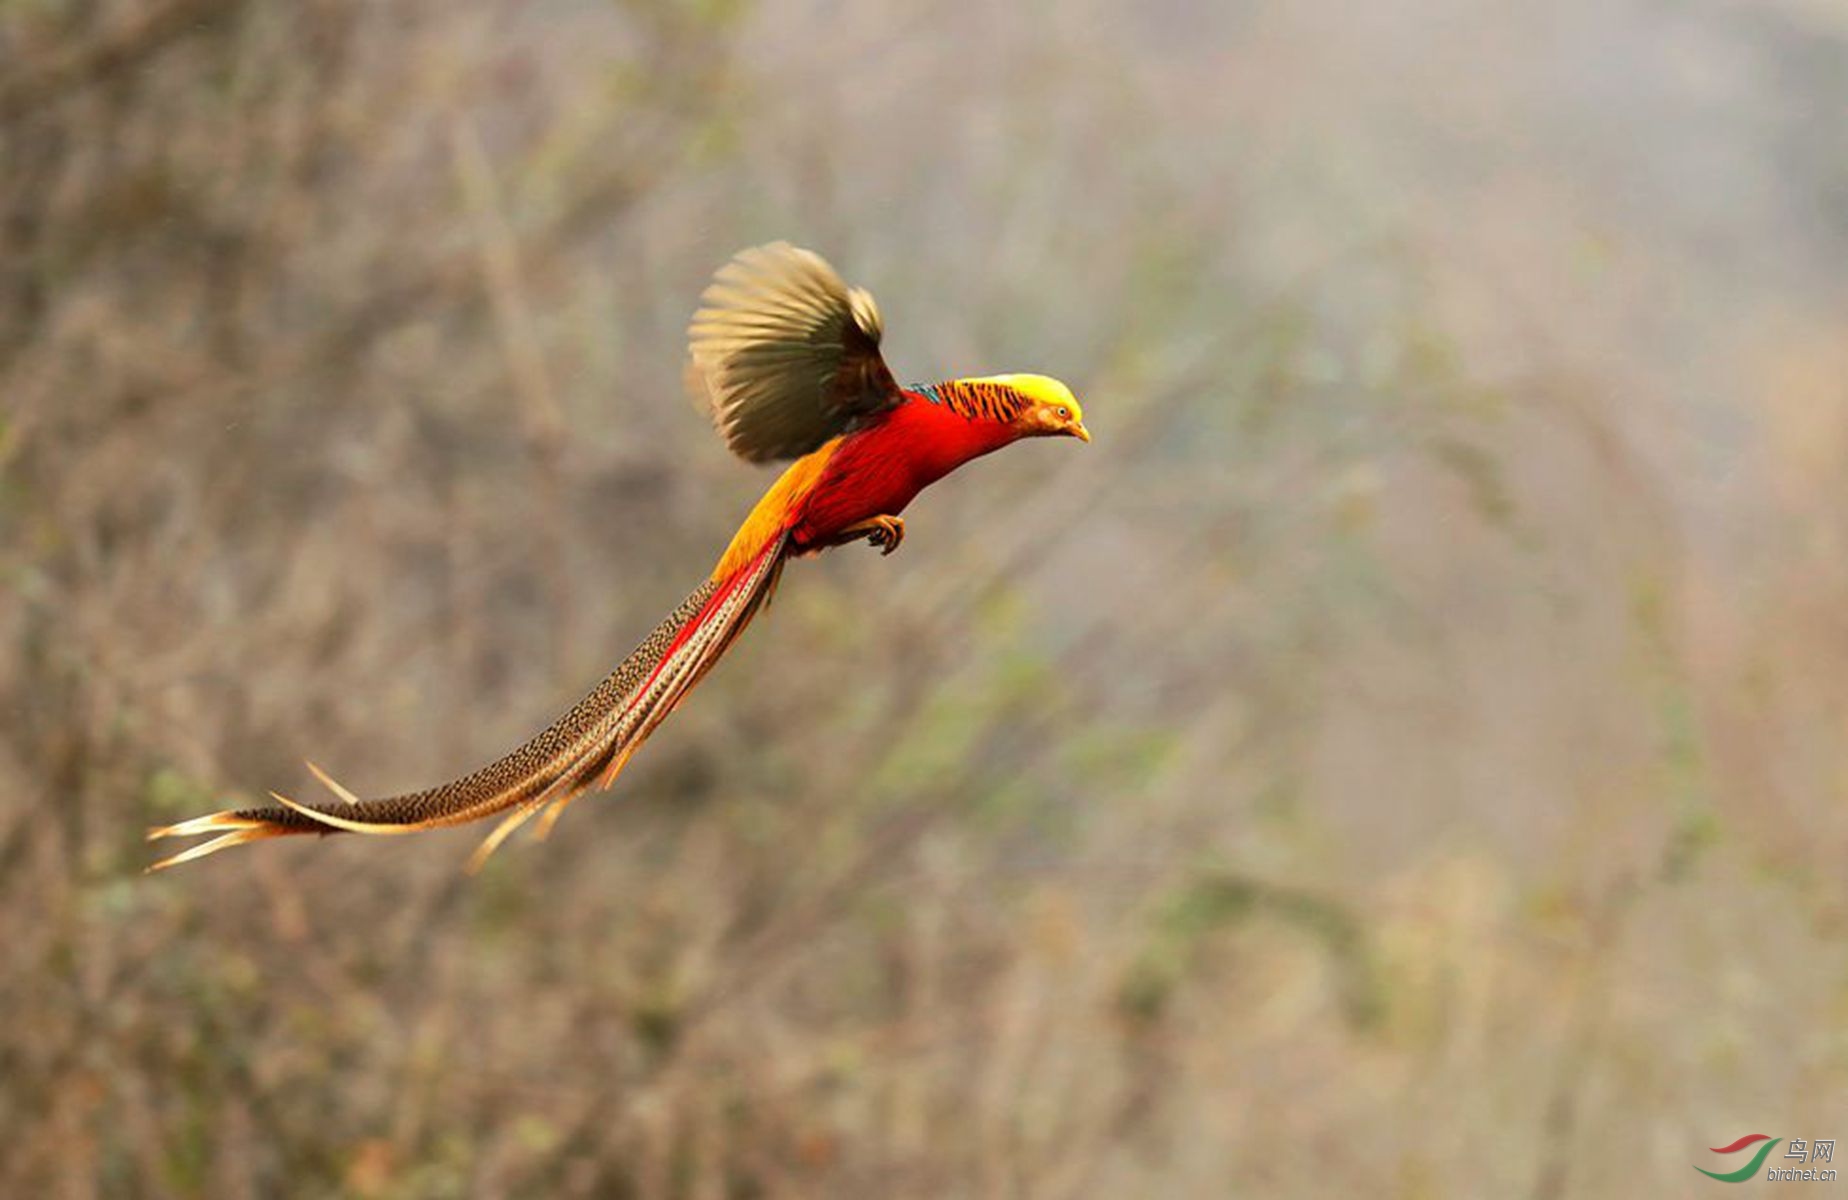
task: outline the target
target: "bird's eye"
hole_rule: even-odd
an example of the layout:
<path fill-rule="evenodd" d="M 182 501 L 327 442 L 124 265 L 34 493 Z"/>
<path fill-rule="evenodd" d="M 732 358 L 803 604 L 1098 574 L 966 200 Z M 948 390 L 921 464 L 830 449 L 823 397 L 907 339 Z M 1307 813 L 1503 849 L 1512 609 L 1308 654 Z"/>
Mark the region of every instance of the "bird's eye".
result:
<path fill-rule="evenodd" d="M 1059 407 L 1057 410 L 1057 415 L 1062 418 L 1069 418 L 1070 414 L 1069 410 L 1065 407 Z"/>

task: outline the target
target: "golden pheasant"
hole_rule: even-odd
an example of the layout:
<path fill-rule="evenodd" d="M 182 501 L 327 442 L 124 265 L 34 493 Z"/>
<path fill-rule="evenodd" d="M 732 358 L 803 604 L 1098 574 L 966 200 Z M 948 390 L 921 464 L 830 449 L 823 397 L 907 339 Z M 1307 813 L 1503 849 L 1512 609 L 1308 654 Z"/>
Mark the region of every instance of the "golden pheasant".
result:
<path fill-rule="evenodd" d="M 314 807 L 271 792 L 276 805 L 219 812 L 149 831 L 150 839 L 214 835 L 154 866 L 167 867 L 247 842 L 289 835 L 335 833 L 400 834 L 505 815 L 469 863 L 477 867 L 510 833 L 539 812 L 542 835 L 572 800 L 592 787 L 608 787 L 642 744 L 705 676 L 769 599 L 787 560 L 863 539 L 890 555 L 904 537 L 900 513 L 920 491 L 961 465 L 1025 437 L 1070 436 L 1089 442 L 1079 403 L 1064 383 L 1029 373 L 962 379 L 907 388 L 899 386 L 881 356 L 882 321 L 870 293 L 850 286 L 817 254 L 780 242 L 743 251 L 716 274 L 690 324 L 688 381 L 707 403 L 728 448 L 749 462 L 794 459 L 750 513 L 707 579 L 588 695 L 541 733 L 495 762 L 441 786 L 381 799 L 361 800 L 312 764 L 308 767 L 340 800 L 335 806 Z"/>

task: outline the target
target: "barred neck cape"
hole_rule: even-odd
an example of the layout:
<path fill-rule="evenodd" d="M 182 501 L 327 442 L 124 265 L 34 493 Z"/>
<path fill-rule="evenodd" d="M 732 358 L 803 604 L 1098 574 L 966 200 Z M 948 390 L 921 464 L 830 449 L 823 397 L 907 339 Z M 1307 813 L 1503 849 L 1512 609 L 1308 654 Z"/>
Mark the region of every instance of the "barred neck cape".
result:
<path fill-rule="evenodd" d="M 1028 394 L 1012 385 L 988 379 L 950 380 L 932 384 L 916 385 L 910 389 L 931 403 L 942 405 L 965 420 L 978 421 L 1011 422 L 1033 403 Z"/>
<path fill-rule="evenodd" d="M 233 808 L 150 830 L 150 838 L 205 837 L 149 869 L 173 866 L 243 843 L 301 834 L 402 834 L 501 817 L 468 862 L 477 869 L 510 834 L 535 817 L 540 837 L 584 791 L 610 786 L 640 747 L 704 678 L 772 599 L 789 559 L 864 540 L 890 554 L 904 537 L 900 513 L 919 491 L 963 463 L 1025 437 L 1068 436 L 1090 441 L 1078 402 L 1065 385 L 1043 375 L 1001 375 L 900 388 L 880 355 L 883 321 L 869 292 L 847 286 L 821 257 L 781 242 L 742 252 L 717 273 L 689 327 L 688 383 L 731 449 L 747 461 L 793 460 L 754 508 L 709 576 L 585 697 L 532 739 L 486 766 L 437 787 L 364 800 L 310 762 L 307 769 L 337 797 L 334 804 L 310 805 L 273 792 L 270 804 Z"/>

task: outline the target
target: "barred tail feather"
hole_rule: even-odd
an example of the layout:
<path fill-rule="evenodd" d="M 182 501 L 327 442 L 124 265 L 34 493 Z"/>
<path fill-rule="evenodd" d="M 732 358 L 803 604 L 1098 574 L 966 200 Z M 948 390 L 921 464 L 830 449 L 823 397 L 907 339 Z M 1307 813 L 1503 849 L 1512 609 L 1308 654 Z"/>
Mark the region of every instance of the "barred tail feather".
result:
<path fill-rule="evenodd" d="M 470 870 L 477 869 L 502 841 L 533 816 L 542 814 L 537 833 L 544 837 L 570 802 L 592 787 L 610 787 L 636 751 L 706 675 L 771 597 L 785 561 L 786 537 L 778 535 L 732 573 L 696 589 L 624 662 L 557 722 L 508 755 L 464 777 L 424 791 L 375 800 L 361 800 L 311 762 L 308 769 L 342 801 L 339 808 L 319 808 L 271 792 L 275 806 L 221 812 L 150 830 L 149 839 L 217 835 L 149 867 L 160 870 L 247 842 L 290 835 L 335 833 L 404 834 L 507 814 L 469 860 Z"/>

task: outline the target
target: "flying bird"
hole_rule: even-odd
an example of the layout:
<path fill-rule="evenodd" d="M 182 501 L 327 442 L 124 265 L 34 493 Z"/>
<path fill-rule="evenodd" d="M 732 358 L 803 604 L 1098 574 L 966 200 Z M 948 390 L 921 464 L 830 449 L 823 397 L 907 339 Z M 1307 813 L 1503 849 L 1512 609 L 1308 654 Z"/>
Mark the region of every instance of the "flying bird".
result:
<path fill-rule="evenodd" d="M 400 834 L 502 817 L 469 862 L 473 870 L 511 833 L 536 815 L 542 837 L 572 800 L 590 789 L 609 787 L 641 746 L 712 668 L 769 600 L 789 559 L 864 540 L 889 555 L 906 535 L 901 513 L 919 492 L 965 463 L 1024 438 L 1058 436 L 1090 440 L 1079 403 L 1065 384 L 1044 375 L 1007 374 L 900 387 L 881 356 L 882 319 L 870 293 L 847 285 L 824 258 L 778 241 L 743 251 L 717 272 L 689 326 L 688 386 L 704 401 L 729 449 L 752 464 L 793 459 L 752 510 L 706 579 L 604 681 L 550 726 L 499 760 L 437 787 L 364 801 L 309 762 L 308 767 L 339 802 L 315 807 L 271 792 L 274 805 L 223 811 L 151 830 L 149 838 L 209 837 L 149 869 L 173 866 L 237 845 L 282 836 L 331 833 Z"/>

